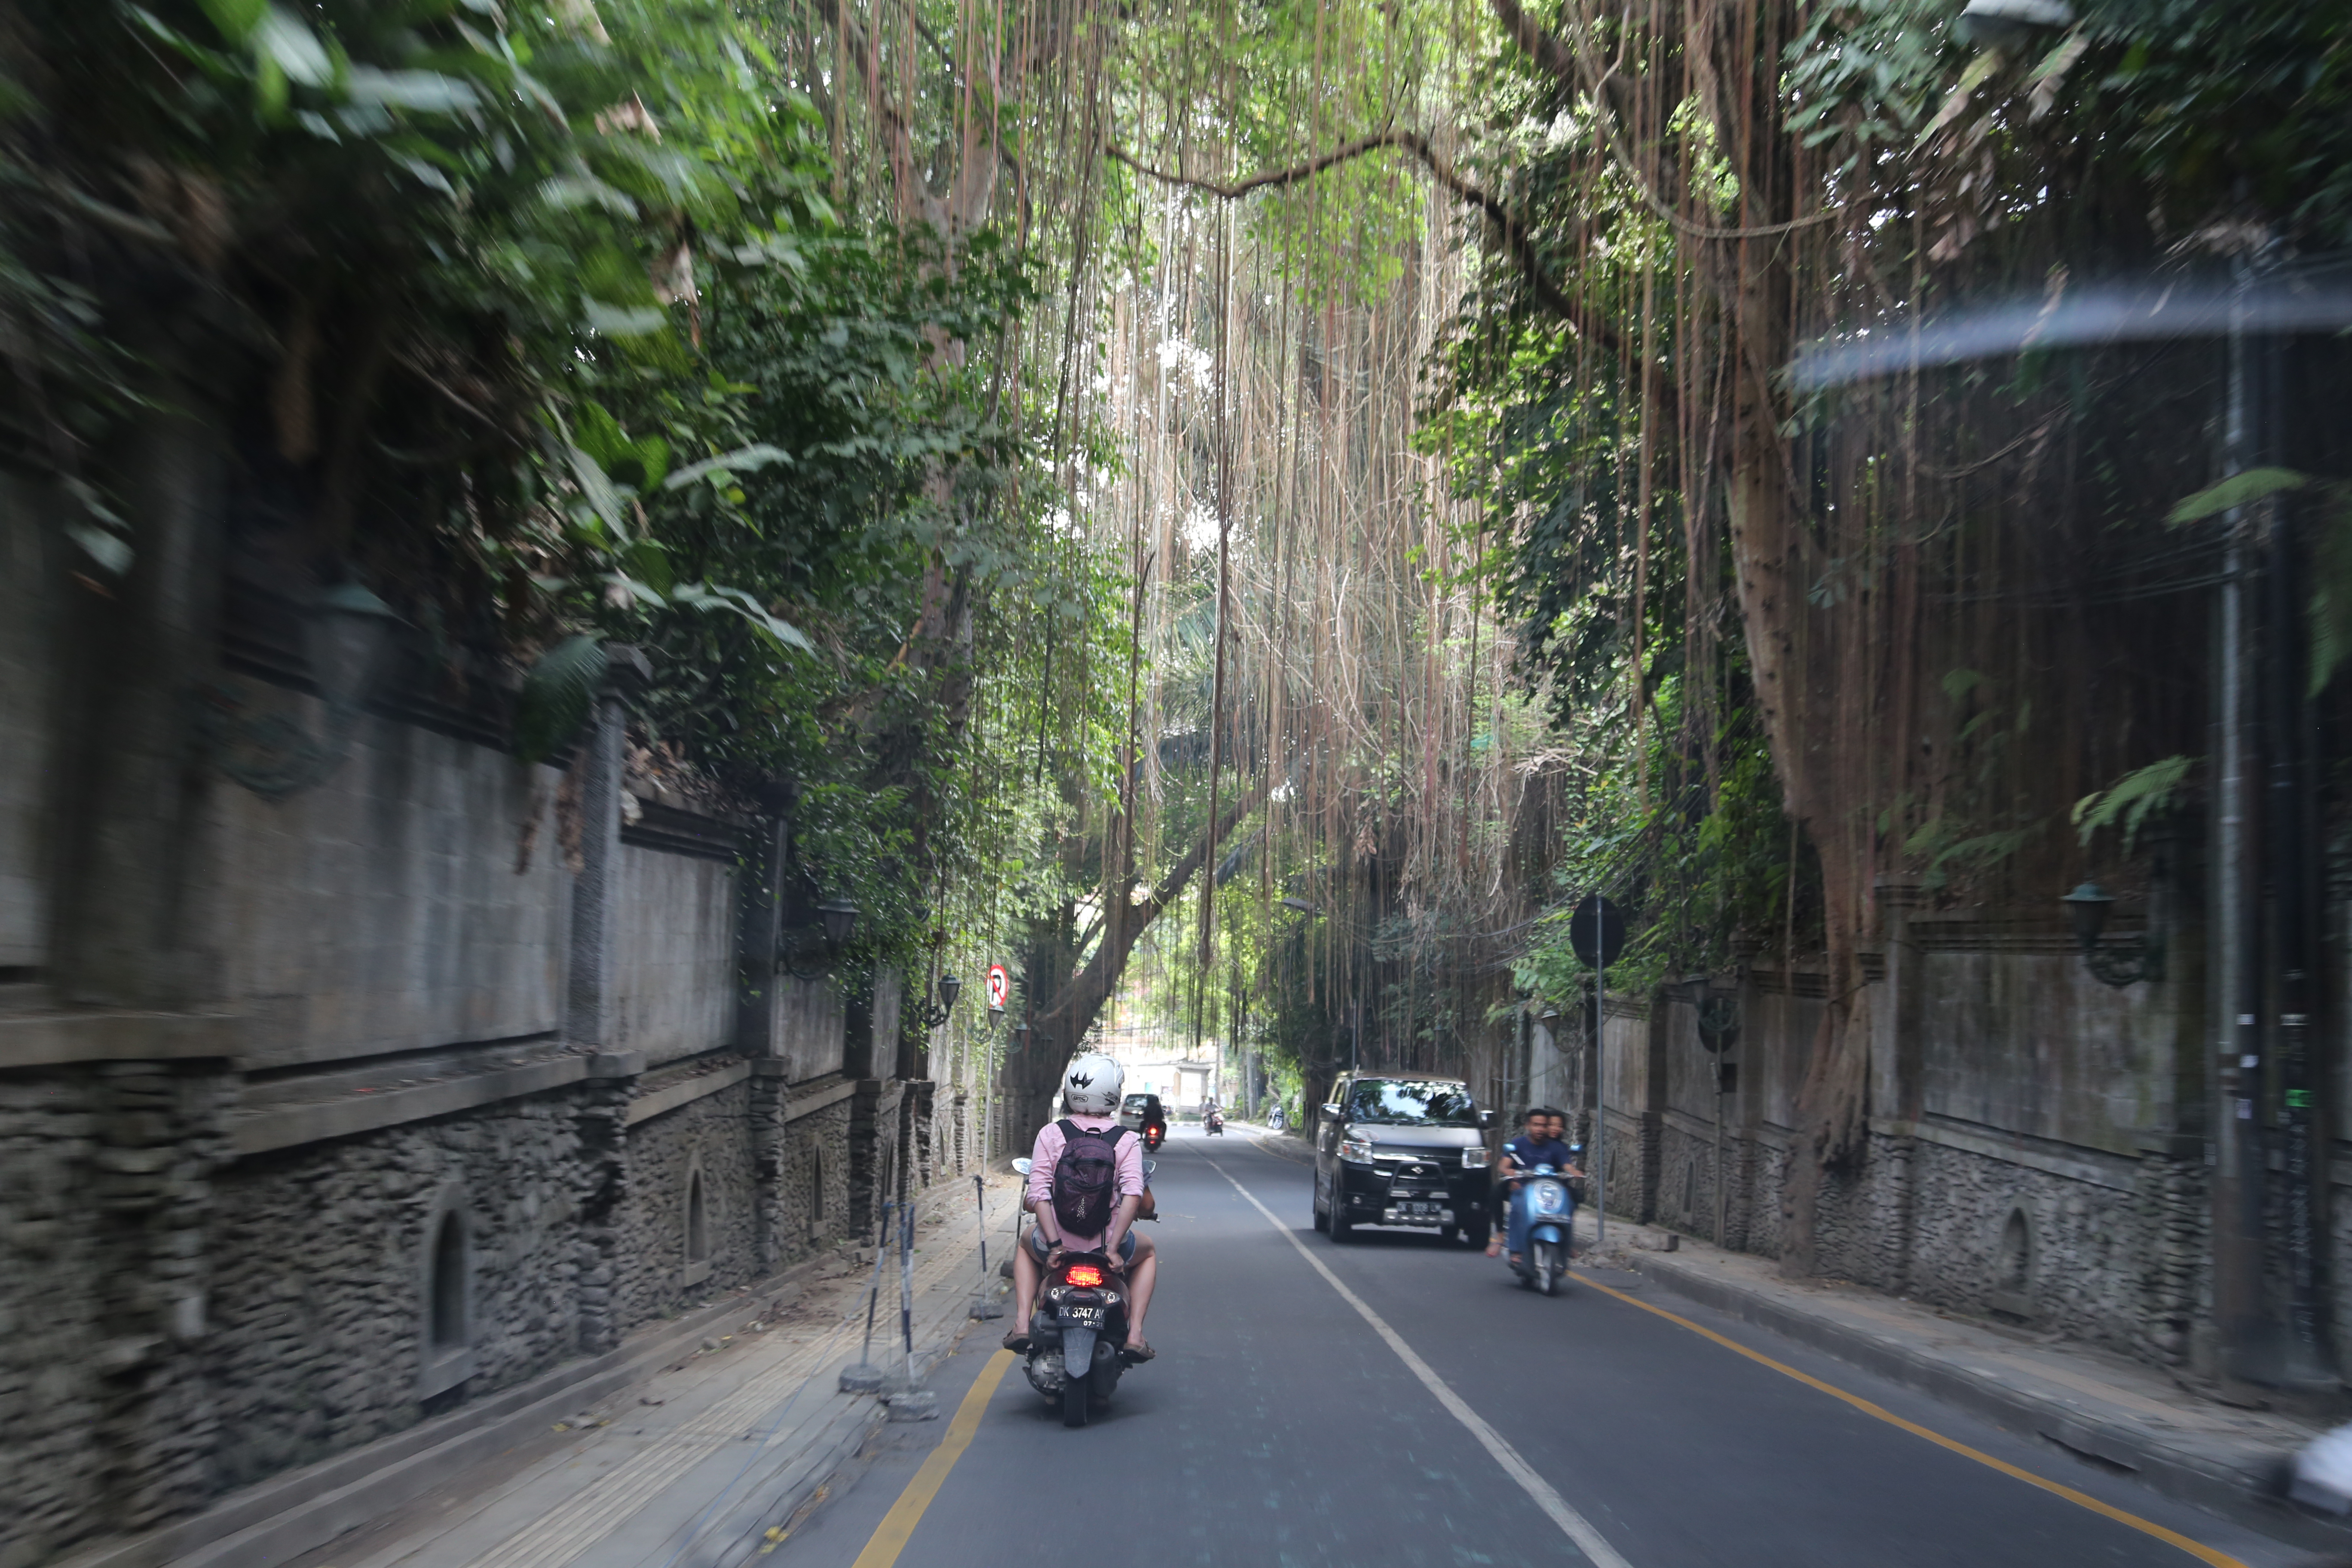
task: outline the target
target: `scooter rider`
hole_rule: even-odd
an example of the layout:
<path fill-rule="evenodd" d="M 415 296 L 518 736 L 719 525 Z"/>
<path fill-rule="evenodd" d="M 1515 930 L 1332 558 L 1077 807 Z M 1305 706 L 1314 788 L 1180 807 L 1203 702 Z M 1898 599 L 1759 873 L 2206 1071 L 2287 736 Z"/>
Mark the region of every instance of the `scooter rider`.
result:
<path fill-rule="evenodd" d="M 1511 1178 L 1540 1165 L 1549 1165 L 1555 1173 L 1569 1177 L 1581 1177 L 1584 1173 L 1573 1163 L 1571 1151 L 1562 1139 L 1566 1124 L 1565 1112 L 1553 1108 L 1536 1107 L 1526 1112 L 1526 1132 L 1506 1143 L 1496 1172 L 1497 1191 L 1507 1205 L 1507 1239 L 1511 1261 L 1518 1262 L 1524 1250 L 1527 1221 L 1523 1206 L 1514 1200 L 1509 1184 Z M 1504 1245 L 1500 1239 L 1490 1239 L 1486 1250 L 1489 1257 L 1496 1256 Z"/>
<path fill-rule="evenodd" d="M 1130 1228 L 1146 1198 L 1141 1143 L 1116 1121 L 1123 1086 L 1123 1068 L 1113 1058 L 1089 1053 L 1073 1060 L 1064 1074 L 1063 1097 L 1069 1123 L 1082 1130 L 1105 1132 L 1114 1142 L 1118 1200 L 1102 1236 L 1064 1236 L 1053 1199 L 1053 1179 L 1068 1139 L 1059 1122 L 1049 1122 L 1036 1133 L 1024 1206 L 1037 1217 L 1025 1244 L 1015 1250 L 1013 1325 L 1003 1338 L 1006 1348 L 1025 1353 L 1032 1311 L 1045 1268 L 1054 1264 L 1063 1251 L 1103 1252 L 1128 1279 L 1126 1355 L 1130 1362 L 1150 1361 L 1156 1353 L 1143 1337 L 1143 1322 L 1156 1280 L 1156 1247 Z"/>

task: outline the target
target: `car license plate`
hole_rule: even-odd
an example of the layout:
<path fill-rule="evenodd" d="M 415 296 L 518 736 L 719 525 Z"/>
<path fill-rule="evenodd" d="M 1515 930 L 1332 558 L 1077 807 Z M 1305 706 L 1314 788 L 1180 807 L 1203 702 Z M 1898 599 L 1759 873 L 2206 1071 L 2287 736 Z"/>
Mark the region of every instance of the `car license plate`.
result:
<path fill-rule="evenodd" d="M 1104 1324 L 1107 1309 L 1099 1305 L 1064 1305 L 1060 1310 L 1060 1315 L 1066 1322 L 1078 1326 L 1100 1329 Z"/>
<path fill-rule="evenodd" d="M 1440 1216 L 1440 1205 L 1432 1202 L 1408 1202 L 1396 1205 L 1406 1217 L 1433 1219 Z"/>

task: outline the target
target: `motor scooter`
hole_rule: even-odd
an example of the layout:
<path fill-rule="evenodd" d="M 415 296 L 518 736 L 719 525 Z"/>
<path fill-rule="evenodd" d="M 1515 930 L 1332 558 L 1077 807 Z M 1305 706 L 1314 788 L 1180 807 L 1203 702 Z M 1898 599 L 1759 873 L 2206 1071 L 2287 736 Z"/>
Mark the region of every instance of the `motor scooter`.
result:
<path fill-rule="evenodd" d="M 1574 1200 L 1568 1177 L 1548 1163 L 1512 1173 L 1508 1201 L 1525 1217 L 1524 1249 L 1510 1264 L 1522 1285 L 1552 1296 L 1569 1264 Z"/>
<path fill-rule="evenodd" d="M 1108 1405 L 1128 1364 L 1123 1350 L 1128 1333 L 1127 1298 L 1122 1276 L 1111 1268 L 1107 1254 L 1071 1252 L 1044 1270 L 1029 1328 L 1030 1343 L 1024 1372 L 1034 1389 L 1059 1408 L 1065 1427 L 1082 1427 Z M 1014 1159 L 1013 1169 L 1025 1177 L 1034 1166 L 1030 1159 Z M 1155 1165 L 1145 1162 L 1147 1184 Z"/>
<path fill-rule="evenodd" d="M 1144 1122 L 1140 1131 L 1146 1151 L 1156 1152 L 1167 1137 L 1167 1127 L 1164 1120 L 1154 1118 Z"/>
<path fill-rule="evenodd" d="M 1204 1116 L 1204 1128 L 1207 1135 L 1221 1136 L 1223 1130 L 1224 1123 L 1221 1111 L 1213 1110 Z"/>

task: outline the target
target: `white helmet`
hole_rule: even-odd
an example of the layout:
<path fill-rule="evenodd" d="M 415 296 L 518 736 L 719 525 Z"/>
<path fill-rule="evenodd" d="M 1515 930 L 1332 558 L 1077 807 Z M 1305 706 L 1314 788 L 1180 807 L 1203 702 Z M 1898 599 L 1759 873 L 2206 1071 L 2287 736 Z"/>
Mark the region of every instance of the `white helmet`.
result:
<path fill-rule="evenodd" d="M 1124 1070 L 1118 1060 L 1104 1055 L 1090 1052 L 1076 1058 L 1065 1071 L 1063 1097 L 1068 1113 L 1095 1116 L 1117 1115 L 1122 1098 Z"/>

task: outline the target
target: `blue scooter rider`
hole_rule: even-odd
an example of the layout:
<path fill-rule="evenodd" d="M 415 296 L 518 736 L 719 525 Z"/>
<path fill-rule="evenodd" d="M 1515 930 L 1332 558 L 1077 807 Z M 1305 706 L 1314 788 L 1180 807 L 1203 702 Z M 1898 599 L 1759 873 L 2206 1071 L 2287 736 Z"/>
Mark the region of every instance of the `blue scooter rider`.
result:
<path fill-rule="evenodd" d="M 1541 1165 L 1549 1165 L 1557 1174 L 1580 1179 L 1585 1173 L 1573 1162 L 1571 1149 L 1563 1140 L 1566 1114 L 1554 1107 L 1530 1108 L 1526 1114 L 1526 1131 L 1506 1143 L 1496 1173 L 1499 1191 L 1507 1196 L 1507 1242 L 1511 1262 L 1520 1262 L 1525 1249 L 1528 1216 L 1510 1178 Z M 1501 1252 L 1505 1244 L 1501 1238 L 1490 1238 L 1486 1253 L 1491 1258 Z"/>

